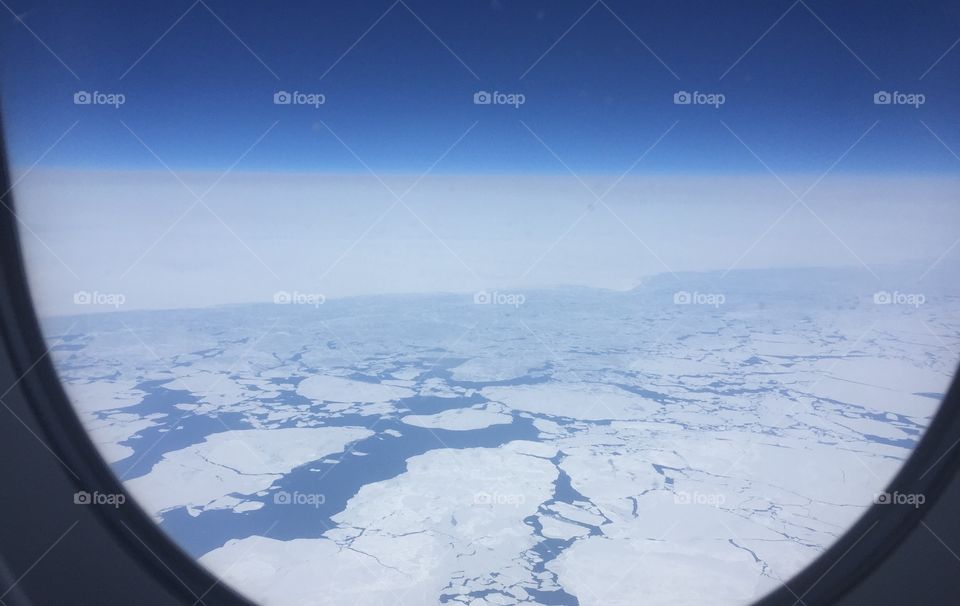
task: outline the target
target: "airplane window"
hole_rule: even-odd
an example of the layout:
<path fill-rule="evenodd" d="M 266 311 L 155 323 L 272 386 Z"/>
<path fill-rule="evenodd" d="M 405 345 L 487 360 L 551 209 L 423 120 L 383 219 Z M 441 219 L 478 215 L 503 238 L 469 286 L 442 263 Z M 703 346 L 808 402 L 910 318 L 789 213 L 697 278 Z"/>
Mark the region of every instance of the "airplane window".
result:
<path fill-rule="evenodd" d="M 77 507 L 139 507 L 189 555 L 240 594 L 259 604 L 450 604 L 479 605 L 749 604 L 782 587 L 874 506 L 921 506 L 927 496 L 885 491 L 930 424 L 955 373 L 960 329 L 960 226 L 959 9 L 950 3 L 708 2 L 506 2 L 232 3 L 218 0 L 108 5 L 6 1 L 3 5 L 3 117 L 14 184 L 2 201 L 16 213 L 32 295 L 57 372 L 85 429 L 128 494 L 76 493 Z"/>

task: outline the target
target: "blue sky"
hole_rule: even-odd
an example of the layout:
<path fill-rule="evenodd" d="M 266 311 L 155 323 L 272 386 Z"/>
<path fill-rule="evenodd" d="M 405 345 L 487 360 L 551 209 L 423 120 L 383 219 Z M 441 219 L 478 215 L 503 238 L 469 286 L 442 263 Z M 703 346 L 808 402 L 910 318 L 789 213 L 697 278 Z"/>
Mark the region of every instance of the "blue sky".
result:
<path fill-rule="evenodd" d="M 40 162 L 45 167 L 164 169 L 145 145 L 175 170 L 226 170 L 256 142 L 235 170 L 363 172 L 365 163 L 379 173 L 421 173 L 463 136 L 433 170 L 439 173 L 567 173 L 564 163 L 579 174 L 621 174 L 676 123 L 634 169 L 636 174 L 717 173 L 763 173 L 761 160 L 778 173 L 825 171 L 876 122 L 880 121 L 834 170 L 853 173 L 958 172 L 960 162 L 944 146 L 959 150 L 960 46 L 943 55 L 960 36 L 960 6 L 945 2 L 833 3 L 815 0 L 750 2 L 435 2 L 289 3 L 203 1 L 103 4 L 5 0 L 13 13 L 0 8 L 5 126 L 14 164 L 29 167 L 77 122 Z M 473 94 L 480 90 L 524 94 L 522 107 L 473 105 Z M 674 105 L 673 94 L 679 90 L 724 94 L 722 107 Z M 323 93 L 322 107 L 274 105 L 276 90 Z M 124 94 L 121 108 L 73 104 L 77 90 Z M 924 94 L 922 107 L 872 104 L 878 90 Z"/>

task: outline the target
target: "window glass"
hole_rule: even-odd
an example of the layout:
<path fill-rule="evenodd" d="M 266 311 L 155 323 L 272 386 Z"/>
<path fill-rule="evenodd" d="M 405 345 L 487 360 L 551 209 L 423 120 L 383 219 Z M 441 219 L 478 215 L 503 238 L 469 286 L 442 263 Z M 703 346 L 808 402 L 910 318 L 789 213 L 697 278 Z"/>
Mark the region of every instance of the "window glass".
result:
<path fill-rule="evenodd" d="M 60 378 L 93 442 L 132 497 L 174 541 L 227 584 L 263 604 L 546 604 L 747 604 L 778 588 L 831 545 L 874 503 L 922 504 L 925 496 L 883 492 L 930 424 L 956 368 L 960 317 L 958 63 L 956 6 L 826 2 L 704 3 L 556 2 L 189 3 L 101 6 L 9 1 L 2 19 L 5 130 L 15 185 L 2 201 L 15 206 L 33 297 Z M 77 506 L 103 505 L 113 495 L 90 495 Z"/>

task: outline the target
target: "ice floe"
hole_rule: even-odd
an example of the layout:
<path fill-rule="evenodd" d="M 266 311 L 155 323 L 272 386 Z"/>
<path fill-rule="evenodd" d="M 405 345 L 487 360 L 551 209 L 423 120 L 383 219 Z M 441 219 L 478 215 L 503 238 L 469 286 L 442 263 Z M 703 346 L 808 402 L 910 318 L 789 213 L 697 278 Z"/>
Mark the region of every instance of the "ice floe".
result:
<path fill-rule="evenodd" d="M 155 517 L 174 507 L 188 507 L 196 511 L 234 506 L 216 501 L 230 495 L 250 495 L 269 487 L 275 480 L 299 466 L 343 450 L 350 443 L 373 434 L 369 430 L 353 427 L 327 427 L 323 428 L 293 428 L 269 430 L 234 430 L 208 435 L 201 443 L 179 450 L 168 452 L 146 475 L 128 480 L 124 485 Z"/>

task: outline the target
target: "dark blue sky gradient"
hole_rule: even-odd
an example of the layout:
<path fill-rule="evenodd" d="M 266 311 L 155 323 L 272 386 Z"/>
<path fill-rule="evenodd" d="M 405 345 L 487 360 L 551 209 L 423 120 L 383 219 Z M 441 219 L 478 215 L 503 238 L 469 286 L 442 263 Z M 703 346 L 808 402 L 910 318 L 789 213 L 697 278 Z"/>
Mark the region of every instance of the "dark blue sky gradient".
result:
<path fill-rule="evenodd" d="M 842 172 L 958 172 L 960 162 L 943 145 L 960 151 L 960 45 L 920 78 L 960 36 L 960 4 L 947 2 L 830 2 L 814 0 L 796 4 L 721 81 L 721 76 L 792 4 L 791 0 L 755 2 L 632 2 L 608 0 L 608 6 L 679 76 L 678 80 L 600 3 L 560 40 L 592 2 L 405 2 L 468 67 L 461 64 L 403 4 L 397 4 L 360 42 L 356 41 L 394 2 L 285 2 L 208 0 L 195 6 L 121 79 L 122 74 L 192 5 L 191 0 L 160 2 L 5 2 L 76 73 L 77 79 L 9 12 L 0 8 L 5 126 L 15 166 L 31 166 L 76 120 L 80 122 L 39 164 L 54 167 L 162 169 L 162 164 L 121 124 L 121 119 L 165 162 L 177 170 L 225 170 L 277 120 L 277 125 L 239 164 L 236 170 L 363 171 L 363 166 L 319 123 L 323 121 L 376 172 L 423 172 L 476 121 L 480 123 L 434 168 L 439 173 L 566 173 L 565 167 L 521 124 L 521 119 L 575 172 L 621 174 L 678 119 L 675 129 L 636 167 L 634 173 L 762 173 L 763 165 L 722 125 L 724 121 L 773 171 L 822 173 L 878 119 L 879 123 L 835 170 Z M 473 93 L 479 89 L 523 93 L 528 101 L 520 108 L 473 105 Z M 722 92 L 728 101 L 720 108 L 673 105 L 676 90 Z M 274 91 L 323 92 L 328 102 L 319 108 L 273 105 Z M 127 103 L 120 108 L 73 105 L 76 90 L 124 93 Z M 923 107 L 874 106 L 872 96 L 878 90 L 924 93 Z M 524 72 L 554 43 L 554 48 L 522 79 Z M 355 42 L 354 48 L 321 79 L 321 75 Z"/>

